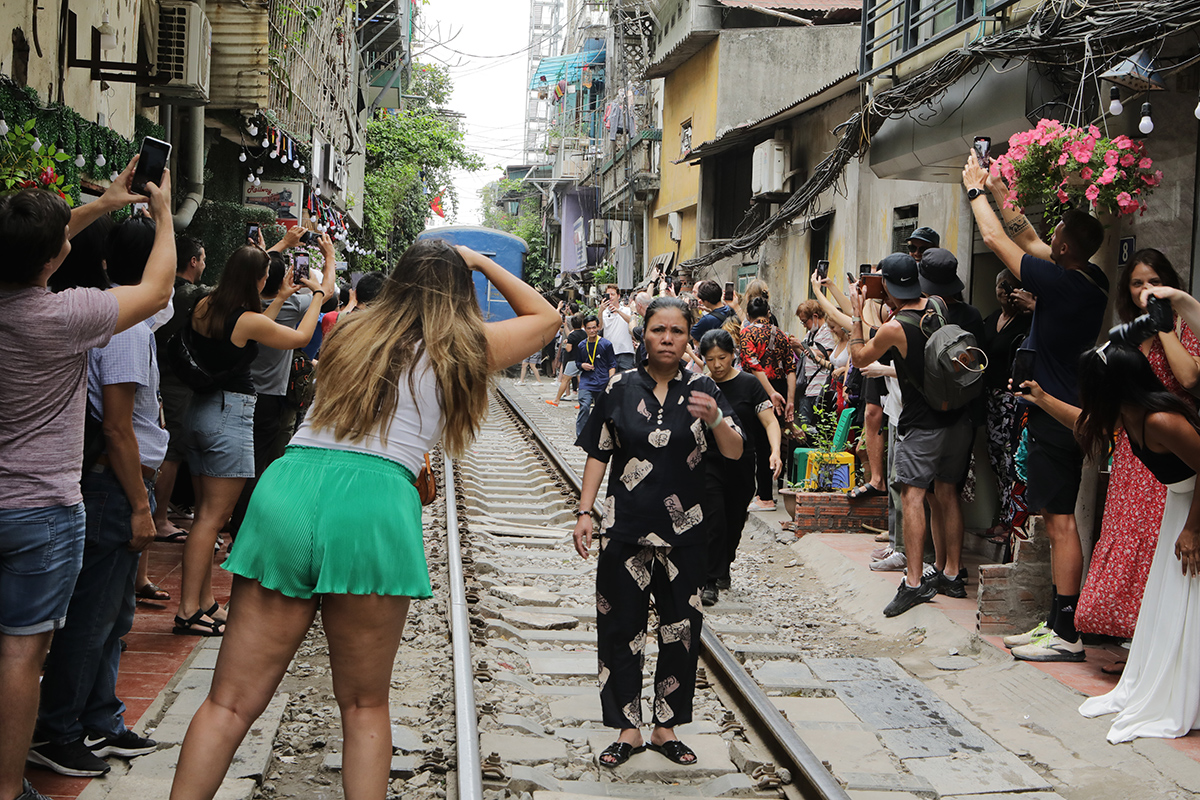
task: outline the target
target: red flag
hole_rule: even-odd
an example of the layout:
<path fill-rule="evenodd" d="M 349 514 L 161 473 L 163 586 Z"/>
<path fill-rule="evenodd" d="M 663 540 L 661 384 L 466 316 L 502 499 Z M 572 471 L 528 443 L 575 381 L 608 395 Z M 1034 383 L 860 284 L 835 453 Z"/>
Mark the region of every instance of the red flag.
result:
<path fill-rule="evenodd" d="M 442 218 L 445 218 L 445 214 L 442 202 L 442 196 L 440 192 L 430 203 L 430 207 L 432 211 Z"/>

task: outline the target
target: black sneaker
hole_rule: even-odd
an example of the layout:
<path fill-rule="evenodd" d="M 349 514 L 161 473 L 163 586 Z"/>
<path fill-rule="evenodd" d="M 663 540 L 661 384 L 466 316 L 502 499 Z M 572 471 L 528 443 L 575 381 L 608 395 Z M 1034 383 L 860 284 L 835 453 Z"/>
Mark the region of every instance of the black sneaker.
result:
<path fill-rule="evenodd" d="M 90 734 L 84 736 L 84 745 L 97 757 L 115 756 L 130 758 L 148 754 L 153 752 L 158 748 L 158 743 L 151 739 L 139 736 L 132 731 L 128 730 L 117 736 L 109 736 Z"/>
<path fill-rule="evenodd" d="M 953 578 L 946 576 L 945 573 L 939 571 L 936 577 L 937 592 L 953 598 L 967 598 L 965 577 L 960 573 Z"/>
<path fill-rule="evenodd" d="M 894 617 L 906 612 L 917 605 L 931 600 L 937 595 L 937 584 L 932 581 L 923 581 L 919 587 L 913 588 L 907 585 L 906 579 L 902 579 L 895 598 L 885 608 L 883 613 L 887 617 Z"/>
<path fill-rule="evenodd" d="M 714 584 L 708 584 L 703 589 L 701 593 L 702 606 L 711 606 L 716 604 L 719 599 L 719 592 Z"/>
<path fill-rule="evenodd" d="M 63 775 L 78 777 L 99 777 L 110 771 L 109 765 L 102 759 L 97 756 L 80 739 L 64 744 L 56 744 L 48 742 L 34 742 L 27 754 L 27 762 L 45 767 Z"/>
<path fill-rule="evenodd" d="M 726 590 L 730 589 L 731 583 L 730 578 L 721 578 L 723 579 L 718 579 L 715 583 L 717 590 Z"/>
<path fill-rule="evenodd" d="M 14 800 L 51 800 L 47 796 L 40 793 L 30 784 L 28 780 L 23 780 L 23 792 Z"/>

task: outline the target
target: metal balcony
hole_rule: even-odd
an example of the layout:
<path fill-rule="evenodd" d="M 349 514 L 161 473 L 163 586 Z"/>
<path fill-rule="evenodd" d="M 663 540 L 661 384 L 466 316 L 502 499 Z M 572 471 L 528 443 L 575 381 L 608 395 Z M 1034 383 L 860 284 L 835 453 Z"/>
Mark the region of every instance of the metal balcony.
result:
<path fill-rule="evenodd" d="M 601 205 L 600 212 L 602 217 L 610 219 L 631 219 L 642 211 L 649 200 L 659 189 L 658 157 L 661 140 L 661 131 L 656 129 L 642 131 L 635 140 L 600 166 Z"/>
<path fill-rule="evenodd" d="M 865 81 L 890 70 L 907 59 L 976 25 L 999 20 L 996 12 L 1014 4 L 1018 0 L 997 0 L 989 3 L 984 0 L 863 0 L 859 81 Z"/>

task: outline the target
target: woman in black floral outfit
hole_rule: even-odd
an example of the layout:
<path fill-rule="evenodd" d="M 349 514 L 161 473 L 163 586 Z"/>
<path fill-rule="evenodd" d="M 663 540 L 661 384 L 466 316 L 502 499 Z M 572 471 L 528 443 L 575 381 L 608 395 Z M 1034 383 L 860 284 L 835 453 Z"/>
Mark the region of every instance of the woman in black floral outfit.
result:
<path fill-rule="evenodd" d="M 690 310 L 677 298 L 659 297 L 646 309 L 644 330 L 647 359 L 638 369 L 616 374 L 599 396 L 577 444 L 588 453 L 574 542 L 580 557 L 588 557 L 593 531 L 591 511 L 610 459 L 613 465 L 604 506 L 596 584 L 599 686 L 605 725 L 620 729 L 620 737 L 601 754 L 599 763 L 613 768 L 648 747 L 681 764 L 696 763 L 695 753 L 675 737 L 674 727 L 691 721 L 702 617 L 700 592 L 706 577 L 706 526 L 701 504 L 705 490 L 704 454 L 713 446 L 727 459 L 739 459 L 745 440 L 729 405 L 711 378 L 681 369 L 690 329 Z M 648 746 L 641 735 L 641 691 L 646 631 L 651 593 L 659 619 L 652 734 Z"/>

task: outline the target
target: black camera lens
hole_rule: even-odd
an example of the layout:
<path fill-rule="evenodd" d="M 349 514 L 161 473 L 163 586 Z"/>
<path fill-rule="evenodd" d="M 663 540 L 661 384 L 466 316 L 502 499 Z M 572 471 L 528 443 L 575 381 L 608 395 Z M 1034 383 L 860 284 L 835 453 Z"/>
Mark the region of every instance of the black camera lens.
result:
<path fill-rule="evenodd" d="M 1172 330 L 1174 323 L 1174 318 L 1170 302 L 1152 295 L 1147 298 L 1147 316 L 1151 317 L 1155 323 L 1157 331 L 1166 332 Z"/>
<path fill-rule="evenodd" d="M 1141 343 L 1157 334 L 1160 329 L 1154 318 L 1148 314 L 1140 316 L 1129 322 L 1111 328 L 1108 337 L 1110 342 L 1127 345 L 1131 347 L 1140 347 Z"/>

